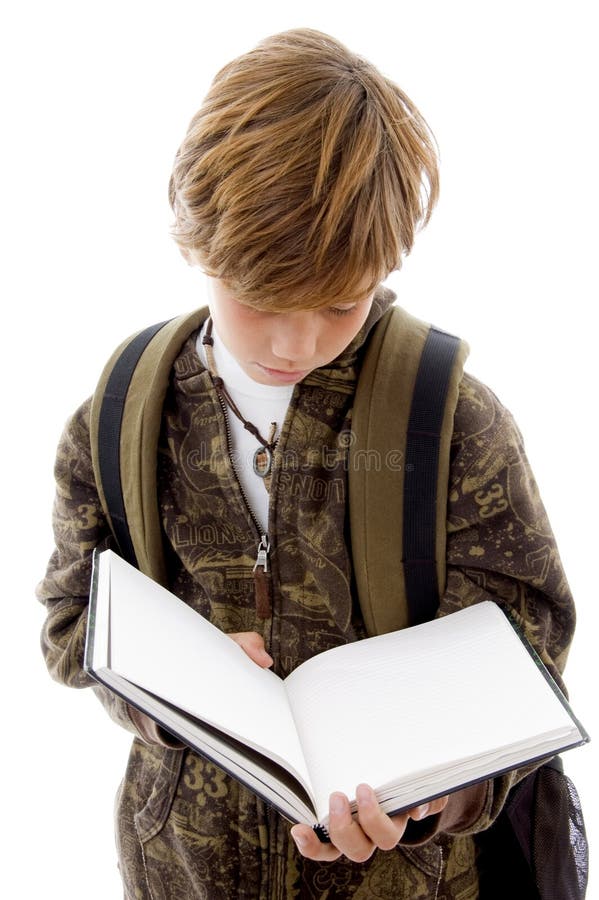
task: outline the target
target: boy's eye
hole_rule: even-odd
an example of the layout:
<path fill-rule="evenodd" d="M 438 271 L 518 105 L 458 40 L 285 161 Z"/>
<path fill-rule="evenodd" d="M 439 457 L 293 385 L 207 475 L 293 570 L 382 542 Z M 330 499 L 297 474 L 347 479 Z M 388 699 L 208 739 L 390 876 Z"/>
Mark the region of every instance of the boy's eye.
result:
<path fill-rule="evenodd" d="M 334 306 L 328 307 L 328 311 L 334 315 L 338 315 L 341 316 L 352 312 L 357 308 L 357 304 L 355 303 L 350 305 L 344 306 Z"/>

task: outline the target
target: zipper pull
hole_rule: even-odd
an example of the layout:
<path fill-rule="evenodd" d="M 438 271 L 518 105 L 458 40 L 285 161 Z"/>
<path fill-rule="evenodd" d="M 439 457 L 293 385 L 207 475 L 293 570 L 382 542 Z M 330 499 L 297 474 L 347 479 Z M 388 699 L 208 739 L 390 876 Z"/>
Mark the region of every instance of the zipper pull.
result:
<path fill-rule="evenodd" d="M 263 534 L 258 546 L 257 557 L 253 570 L 255 599 L 257 616 L 261 619 L 266 619 L 270 618 L 272 614 L 271 581 L 268 565 L 268 554 L 270 549 L 270 545 L 267 535 Z"/>
<path fill-rule="evenodd" d="M 270 544 L 267 535 L 263 534 L 259 543 L 256 562 L 254 566 L 253 571 L 255 574 L 257 569 L 262 568 L 264 573 L 268 573 L 268 555 L 270 548 Z"/>

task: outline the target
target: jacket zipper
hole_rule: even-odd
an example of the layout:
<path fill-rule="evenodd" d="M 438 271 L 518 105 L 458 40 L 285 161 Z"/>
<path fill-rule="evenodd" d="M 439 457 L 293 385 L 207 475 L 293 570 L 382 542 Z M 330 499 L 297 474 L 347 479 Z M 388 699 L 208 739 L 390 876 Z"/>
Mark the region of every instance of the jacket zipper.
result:
<path fill-rule="evenodd" d="M 257 549 L 257 555 L 253 570 L 255 600 L 258 617 L 262 619 L 269 618 L 272 614 L 271 587 L 269 564 L 270 541 L 267 533 L 264 533 L 251 506 L 232 458 L 232 441 L 227 408 L 225 403 L 217 391 L 217 396 L 223 413 L 226 433 L 227 450 L 232 469 L 247 509 L 259 539 Z"/>

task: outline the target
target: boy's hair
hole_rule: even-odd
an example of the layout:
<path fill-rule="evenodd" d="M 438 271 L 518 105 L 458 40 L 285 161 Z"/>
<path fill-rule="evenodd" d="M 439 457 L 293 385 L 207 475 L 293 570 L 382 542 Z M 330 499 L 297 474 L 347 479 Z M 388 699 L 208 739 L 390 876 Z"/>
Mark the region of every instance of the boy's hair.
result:
<path fill-rule="evenodd" d="M 411 251 L 416 229 L 427 223 L 438 195 L 438 164 L 435 141 L 423 117 L 401 89 L 330 36 L 307 28 L 270 36 L 251 51 L 230 62 L 217 75 L 177 154 L 168 188 L 175 217 L 173 236 L 184 254 L 211 275 L 225 281 L 241 303 L 272 311 L 317 307 L 364 298 Z"/>

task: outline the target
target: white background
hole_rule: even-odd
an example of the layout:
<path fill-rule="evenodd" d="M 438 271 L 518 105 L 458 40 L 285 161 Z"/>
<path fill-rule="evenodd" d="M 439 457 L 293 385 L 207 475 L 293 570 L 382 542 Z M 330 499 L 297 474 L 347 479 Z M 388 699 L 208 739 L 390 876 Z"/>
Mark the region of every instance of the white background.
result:
<path fill-rule="evenodd" d="M 110 722 L 92 696 L 55 685 L 47 676 L 37 643 L 44 612 L 32 596 L 51 549 L 50 515 L 54 450 L 65 418 L 92 390 L 102 364 L 117 343 L 134 330 L 201 304 L 204 298 L 200 276 L 185 266 L 168 235 L 170 219 L 166 190 L 173 155 L 217 68 L 264 36 L 290 27 L 311 26 L 334 34 L 401 84 L 421 109 L 436 134 L 442 156 L 442 194 L 438 209 L 400 274 L 389 281 L 408 310 L 466 338 L 471 344 L 470 371 L 491 385 L 519 421 L 578 605 L 579 626 L 566 675 L 573 705 L 591 734 L 598 736 L 596 571 L 597 475 L 596 334 L 591 324 L 597 301 L 597 235 L 596 34 L 590 2 L 392 2 L 275 4 L 132 0 L 21 2 L 1 25 L 2 111 L 2 366 L 3 639 L 1 656 L 4 715 L 2 794 L 5 827 L 2 891 L 4 896 L 99 900 L 121 896 L 112 838 L 112 798 L 124 768 L 129 739 Z M 591 839 L 599 827 L 593 802 L 594 745 L 571 752 L 565 761 L 581 792 Z"/>

